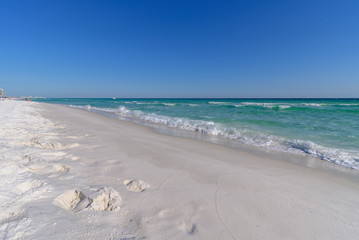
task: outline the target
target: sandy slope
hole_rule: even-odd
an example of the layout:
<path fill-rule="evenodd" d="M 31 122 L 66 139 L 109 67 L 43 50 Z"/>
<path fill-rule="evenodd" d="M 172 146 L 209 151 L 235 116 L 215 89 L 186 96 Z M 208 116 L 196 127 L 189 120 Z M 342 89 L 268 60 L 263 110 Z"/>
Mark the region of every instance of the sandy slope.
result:
<path fill-rule="evenodd" d="M 213 144 L 182 138 L 160 135 L 145 127 L 84 111 L 61 106 L 19 102 L 9 104 L 0 102 L 0 111 L 11 112 L 6 119 L 15 123 L 1 128 L 1 161 L 9 169 L 1 172 L 0 177 L 8 180 L 8 185 L 1 185 L 1 210 L 10 205 L 18 210 L 0 216 L 0 230 L 7 230 L 6 235 L 0 235 L 5 239 L 194 239 L 356 239 L 359 234 L 359 184 L 340 175 L 313 169 L 287 162 Z M 7 140 L 12 136 L 17 142 L 12 145 Z M 12 119 L 14 113 L 20 114 L 17 119 Z M 38 141 L 32 144 L 34 135 Z"/>

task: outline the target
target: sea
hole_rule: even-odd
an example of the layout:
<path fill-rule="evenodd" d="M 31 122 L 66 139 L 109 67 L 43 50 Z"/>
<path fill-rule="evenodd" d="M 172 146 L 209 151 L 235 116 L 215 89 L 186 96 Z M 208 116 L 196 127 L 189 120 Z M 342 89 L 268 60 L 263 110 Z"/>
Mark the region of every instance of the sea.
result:
<path fill-rule="evenodd" d="M 110 115 L 123 120 L 131 121 L 141 124 L 188 131 L 251 146 L 302 155 L 308 155 L 346 167 L 359 170 L 359 99 L 238 99 L 178 99 L 162 98 L 158 99 L 88 98 L 45 98 L 32 100 L 36 101 L 67 105 L 73 107 Z"/>

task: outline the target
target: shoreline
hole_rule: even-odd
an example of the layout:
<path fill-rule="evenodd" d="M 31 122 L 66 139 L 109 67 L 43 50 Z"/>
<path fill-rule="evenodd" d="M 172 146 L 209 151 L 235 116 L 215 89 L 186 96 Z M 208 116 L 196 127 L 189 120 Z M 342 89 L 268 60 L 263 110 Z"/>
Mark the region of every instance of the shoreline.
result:
<path fill-rule="evenodd" d="M 220 141 L 225 142 L 232 141 L 247 145 L 254 148 L 258 147 L 270 150 L 285 152 L 322 159 L 339 165 L 358 170 L 357 134 L 353 125 L 354 115 L 349 113 L 355 110 L 357 103 L 333 101 L 329 102 L 323 101 L 315 103 L 311 102 L 298 102 L 293 100 L 286 102 L 269 102 L 263 101 L 257 102 L 229 101 L 224 99 L 216 102 L 200 100 L 189 102 L 184 100 L 180 101 L 170 100 L 166 101 L 158 99 L 149 102 L 144 100 L 132 101 L 124 99 L 120 100 L 100 99 L 95 100 L 63 99 L 54 100 L 50 99 L 47 103 L 58 103 L 103 114 L 109 116 L 113 115 L 122 120 L 127 120 L 166 131 L 173 129 L 179 129 L 183 134 L 201 139 L 201 134 L 208 135 L 207 139 L 216 142 Z M 332 114 L 337 115 L 336 121 L 325 123 L 324 118 L 331 118 Z M 317 114 L 312 114 L 314 110 Z"/>
<path fill-rule="evenodd" d="M 45 133 L 51 136 L 56 135 L 56 142 L 51 142 L 53 148 L 44 149 L 45 144 L 35 145 L 36 149 L 40 149 L 42 158 L 35 159 L 35 153 L 30 145 L 24 153 L 32 151 L 34 161 L 23 164 L 24 169 L 31 168 L 35 160 L 44 165 L 55 163 L 69 169 L 60 175 L 39 171 L 30 176 L 46 182 L 47 189 L 40 198 L 28 199 L 24 206 L 27 218 L 31 220 L 29 230 L 24 239 L 92 239 L 96 238 L 107 239 L 292 239 L 354 239 L 359 233 L 359 218 L 356 208 L 359 202 L 359 186 L 356 171 L 351 178 L 342 173 L 329 170 L 305 167 L 282 159 L 274 159 L 265 153 L 257 154 L 215 144 L 186 138 L 159 134 L 150 128 L 133 123 L 111 118 L 95 113 L 58 105 L 38 103 L 27 103 L 19 102 L 17 106 L 25 105 L 36 110 L 34 116 L 41 115 L 43 124 L 52 124 L 55 128 Z M 110 209 L 91 203 L 77 211 L 67 211 L 52 202 L 71 189 L 76 189 L 80 191 L 93 202 L 101 196 L 107 196 Z M 136 192 L 123 182 L 130 179 L 143 180 L 147 189 Z M 41 144 L 40 130 L 36 130 L 39 138 Z"/>
<path fill-rule="evenodd" d="M 270 158 L 274 160 L 286 161 L 298 165 L 314 169 L 336 175 L 340 175 L 353 181 L 359 182 L 359 171 L 355 169 L 336 164 L 331 162 L 308 155 L 304 155 L 289 152 L 285 152 L 273 149 L 267 149 L 262 147 L 245 144 L 234 140 L 199 132 L 196 132 L 184 129 L 179 129 L 164 125 L 152 123 L 146 123 L 129 119 L 107 112 L 96 110 L 79 108 L 66 105 L 54 104 L 66 108 L 75 109 L 96 114 L 115 119 L 119 121 L 131 123 L 143 127 L 151 129 L 155 133 L 163 135 L 195 140 L 196 141 L 209 143 L 222 146 L 228 148 L 236 149 L 243 152 L 252 154 L 266 158 Z M 50 103 L 42 103 L 47 104 L 53 105 Z"/>

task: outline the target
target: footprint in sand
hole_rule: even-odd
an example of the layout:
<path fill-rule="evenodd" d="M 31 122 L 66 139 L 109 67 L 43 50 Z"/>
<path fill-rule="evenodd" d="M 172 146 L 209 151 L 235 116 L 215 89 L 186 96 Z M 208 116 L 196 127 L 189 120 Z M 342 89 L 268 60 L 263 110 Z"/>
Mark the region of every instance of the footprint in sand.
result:
<path fill-rule="evenodd" d="M 198 231 L 197 226 L 195 223 L 195 219 L 198 215 L 194 213 L 190 206 L 181 206 L 181 210 L 179 213 L 177 210 L 173 209 L 163 209 L 157 213 L 158 217 L 157 219 L 161 222 L 161 224 L 174 226 L 173 225 L 173 224 L 177 225 L 177 227 L 180 231 L 190 235 L 196 234 Z"/>
<path fill-rule="evenodd" d="M 148 183 L 147 183 L 141 180 L 132 179 L 128 179 L 123 182 L 127 189 L 134 192 L 141 192 L 151 187 L 150 186 Z"/>
<path fill-rule="evenodd" d="M 182 224 L 180 225 L 180 229 L 190 235 L 194 234 L 195 233 L 197 229 L 196 230 L 196 225 L 194 224 L 189 220 L 184 220 Z"/>

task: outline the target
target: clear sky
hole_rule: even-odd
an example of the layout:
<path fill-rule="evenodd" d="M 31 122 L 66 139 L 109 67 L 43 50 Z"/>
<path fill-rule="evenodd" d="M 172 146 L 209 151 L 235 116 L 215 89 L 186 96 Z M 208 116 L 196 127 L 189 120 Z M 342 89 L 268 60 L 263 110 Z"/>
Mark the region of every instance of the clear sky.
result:
<path fill-rule="evenodd" d="M 359 97 L 359 0 L 295 0 L 199 1 L 193 0 L 141 1 L 131 0 L 104 1 L 77 0 L 42 1 L 0 0 L 0 88 L 5 88 L 7 95 L 18 96 L 75 97 Z"/>

